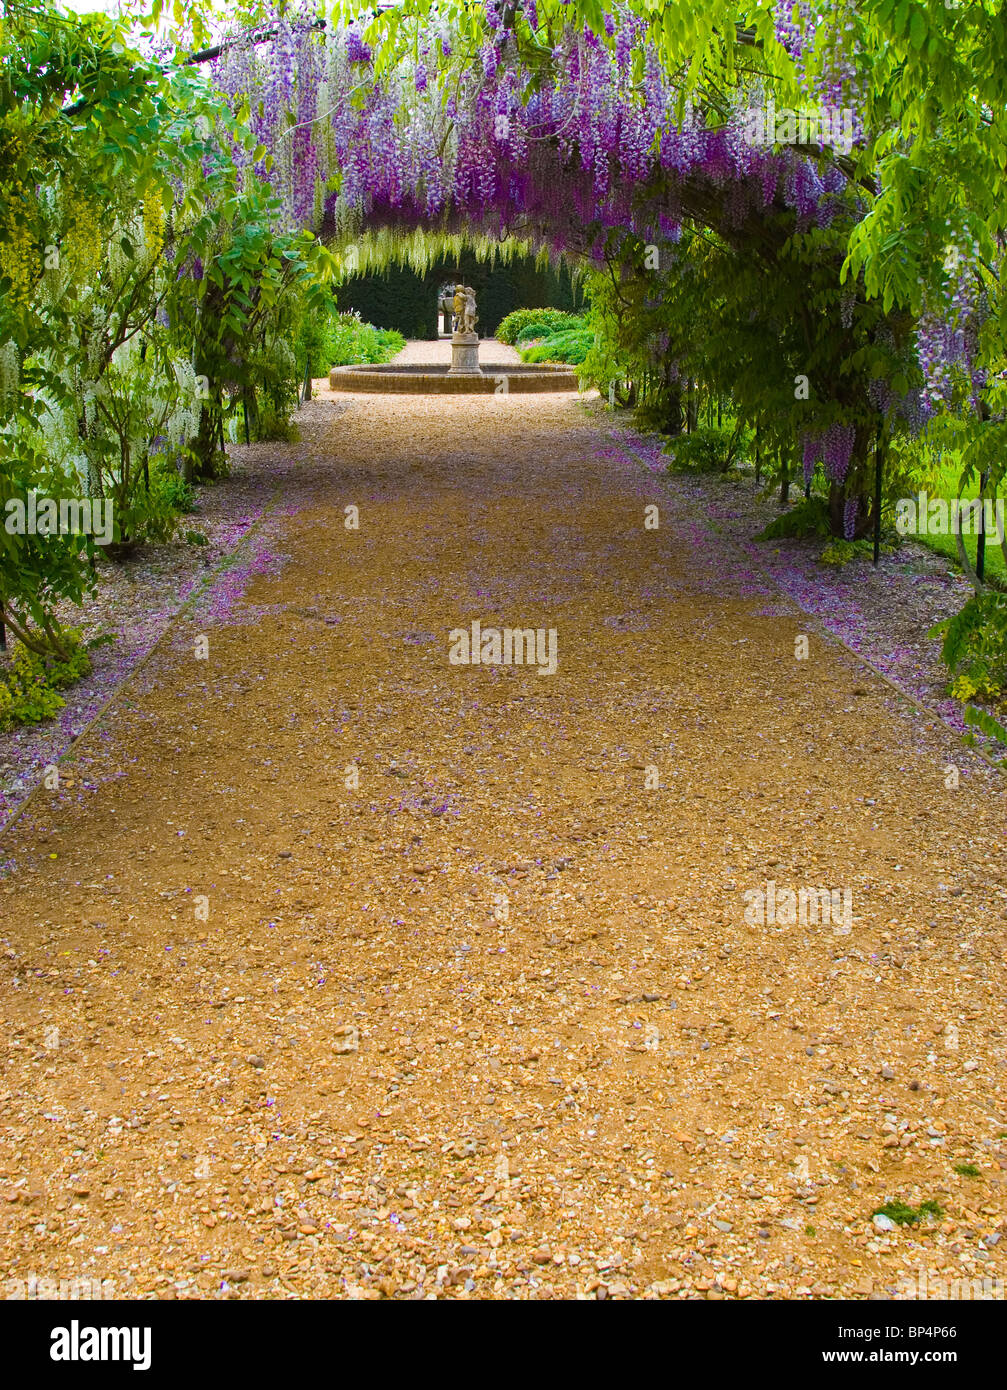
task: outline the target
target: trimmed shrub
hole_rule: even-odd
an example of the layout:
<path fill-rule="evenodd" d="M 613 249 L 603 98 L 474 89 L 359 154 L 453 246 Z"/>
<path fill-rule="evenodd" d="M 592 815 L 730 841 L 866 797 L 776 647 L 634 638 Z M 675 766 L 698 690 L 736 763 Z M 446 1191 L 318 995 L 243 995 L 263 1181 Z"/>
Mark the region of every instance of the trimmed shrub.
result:
<path fill-rule="evenodd" d="M 593 332 L 582 326 L 573 329 L 553 334 L 521 351 L 522 360 L 529 363 L 542 362 L 553 362 L 582 365 L 593 343 Z"/>
<path fill-rule="evenodd" d="M 533 338 L 544 338 L 557 333 L 583 326 L 585 321 L 582 316 L 556 309 L 545 308 L 541 309 L 518 309 L 507 315 L 497 328 L 496 337 L 499 341 L 515 347 L 521 341 L 526 342 Z"/>

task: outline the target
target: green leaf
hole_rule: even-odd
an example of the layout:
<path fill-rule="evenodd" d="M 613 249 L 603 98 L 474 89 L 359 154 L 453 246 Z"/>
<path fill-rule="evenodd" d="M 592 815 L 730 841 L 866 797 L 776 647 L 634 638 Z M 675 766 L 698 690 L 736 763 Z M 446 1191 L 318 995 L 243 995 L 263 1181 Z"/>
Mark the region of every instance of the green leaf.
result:
<path fill-rule="evenodd" d="M 967 705 L 963 712 L 963 718 L 966 725 L 977 727 L 984 733 L 1002 743 L 1007 744 L 1007 728 L 990 714 L 974 706 Z"/>

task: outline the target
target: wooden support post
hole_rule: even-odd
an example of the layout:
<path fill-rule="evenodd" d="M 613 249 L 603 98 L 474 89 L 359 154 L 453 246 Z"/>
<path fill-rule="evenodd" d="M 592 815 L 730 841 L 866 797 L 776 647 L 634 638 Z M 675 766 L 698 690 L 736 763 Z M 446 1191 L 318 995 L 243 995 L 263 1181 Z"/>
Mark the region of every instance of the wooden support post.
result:
<path fill-rule="evenodd" d="M 879 425 L 877 434 L 875 452 L 875 478 L 873 563 L 876 567 L 879 563 L 881 536 L 882 485 L 883 477 L 883 425 Z"/>
<path fill-rule="evenodd" d="M 988 471 L 981 473 L 981 483 L 978 500 L 979 506 L 979 522 L 977 536 L 976 575 L 980 583 L 984 582 L 986 540 L 984 519 L 985 503 L 985 491 L 987 486 L 989 475 Z"/>

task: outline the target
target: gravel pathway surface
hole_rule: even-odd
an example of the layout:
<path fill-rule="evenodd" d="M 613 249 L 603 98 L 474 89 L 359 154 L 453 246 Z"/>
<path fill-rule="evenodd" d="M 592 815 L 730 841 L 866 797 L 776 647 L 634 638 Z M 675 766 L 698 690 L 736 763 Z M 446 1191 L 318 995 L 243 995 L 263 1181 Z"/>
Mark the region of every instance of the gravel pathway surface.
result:
<path fill-rule="evenodd" d="M 450 365 L 452 359 L 451 339 L 445 337 L 435 341 L 411 340 L 393 360 L 396 364 L 409 365 Z M 493 339 L 482 339 L 479 344 L 479 363 L 519 363 L 522 359 L 516 349 Z"/>
<path fill-rule="evenodd" d="M 7 1027 L 0 1090 L 0 1275 L 11 1291 L 87 1277 L 116 1297 L 895 1297 L 1005 1276 L 1005 822 L 1000 777 L 798 613 L 766 575 L 705 525 L 695 501 L 619 447 L 600 404 L 567 396 L 395 398 L 323 395 L 301 414 L 302 443 L 285 448 L 282 496 L 71 753 L 71 785 L 35 795 L 0 845 L 0 962 Z M 448 661 L 473 624 L 556 633 L 557 668 Z M 850 893 L 851 919 L 757 920 L 758 897 L 820 888 Z M 908 1226 L 872 1214 L 889 1201 L 938 1204 Z"/>

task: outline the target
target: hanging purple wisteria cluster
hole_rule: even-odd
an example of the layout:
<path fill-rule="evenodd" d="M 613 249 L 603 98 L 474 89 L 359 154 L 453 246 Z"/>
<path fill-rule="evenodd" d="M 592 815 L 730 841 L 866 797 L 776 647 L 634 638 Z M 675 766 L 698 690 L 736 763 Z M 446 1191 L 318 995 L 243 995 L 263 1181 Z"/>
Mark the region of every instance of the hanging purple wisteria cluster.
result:
<path fill-rule="evenodd" d="M 666 79 L 642 19 L 614 7 L 604 18 L 603 34 L 567 29 L 553 50 L 551 81 L 531 84 L 500 0 L 488 0 L 484 8 L 485 40 L 477 60 L 463 72 L 448 64 L 457 42 L 446 26 L 420 29 L 412 46 L 376 80 L 365 28 L 319 29 L 313 8 L 276 16 L 274 37 L 265 43 L 237 42 L 225 47 L 212 69 L 212 81 L 233 101 L 248 100 L 252 131 L 274 158 L 267 178 L 280 195 L 290 224 L 353 226 L 363 221 L 407 226 L 462 223 L 495 236 L 516 226 L 552 251 L 584 250 L 584 228 L 623 227 L 649 241 L 668 234 L 694 206 L 718 208 L 727 232 L 772 206 L 796 213 L 799 225 L 829 225 L 841 207 L 845 178 L 834 166 L 822 175 L 813 161 L 788 148 L 754 145 L 746 137 L 748 111 L 743 102 L 725 124 L 689 107 L 677 120 L 677 93 Z M 526 2 L 516 22 L 527 40 L 538 24 L 536 6 Z"/>
<path fill-rule="evenodd" d="M 860 139 L 863 133 L 863 116 L 866 82 L 864 75 L 857 70 L 856 55 L 857 16 L 855 0 L 797 0 L 774 0 L 774 37 L 790 56 L 802 89 L 813 95 L 822 106 L 833 111 L 848 110 L 853 139 Z M 819 34 L 821 37 L 821 51 L 816 62 L 812 61 Z"/>
<path fill-rule="evenodd" d="M 436 10 L 412 31 L 400 25 L 401 50 L 376 76 L 368 21 L 338 28 L 320 26 L 314 6 L 287 8 L 253 37 L 235 36 L 212 66 L 212 81 L 237 107 L 247 101 L 251 131 L 272 157 L 271 167 L 256 166 L 280 197 L 287 223 L 350 238 L 363 226 L 479 232 L 495 238 L 514 232 L 550 253 L 603 254 L 609 229 L 618 228 L 646 243 L 677 239 L 690 217 L 739 240 L 771 212 L 799 230 L 826 226 L 856 210 L 841 162 L 811 158 L 788 144 L 752 142 L 752 117 L 767 96 L 760 80 L 738 92 L 728 118 L 680 102 L 641 17 L 611 5 L 599 34 L 569 26 L 552 43 L 548 72 L 526 62 L 529 43 L 542 55 L 543 34 L 534 0 L 485 0 L 482 43 L 463 42 Z M 826 54 L 814 46 L 824 0 L 776 0 L 776 37 L 791 55 L 811 98 L 856 103 L 856 15 L 849 0 Z M 956 316 L 923 321 L 919 355 L 927 376 L 927 391 L 895 404 L 914 427 L 924 423 L 938 398 L 947 399 L 946 363 L 971 363 L 969 334 Z M 804 443 L 805 476 L 823 459 L 829 479 L 844 480 L 853 446 L 852 426 L 836 426 Z M 894 406 L 887 383 L 878 381 L 879 409 Z M 842 322 L 852 322 L 852 302 L 845 302 Z M 471 52 L 467 67 L 453 56 Z"/>
<path fill-rule="evenodd" d="M 952 401 L 956 376 L 960 374 L 967 380 L 971 407 L 979 413 L 981 394 L 986 384 L 986 371 L 978 364 L 980 328 L 988 312 L 980 281 L 973 266 L 955 243 L 947 248 L 945 264 L 948 282 L 948 299 L 939 312 L 926 312 L 919 319 L 916 330 L 917 356 L 925 378 L 924 398 L 931 412 Z"/>
<path fill-rule="evenodd" d="M 810 483 L 815 465 L 820 461 L 824 463 L 826 477 L 830 482 L 843 483 L 846 478 L 855 442 L 856 431 L 854 426 L 835 422 L 821 432 L 806 431 L 802 437 L 802 458 L 805 483 Z"/>
<path fill-rule="evenodd" d="M 896 394 L 884 376 L 871 377 L 867 384 L 868 401 L 874 409 L 891 420 L 902 420 L 913 434 L 918 434 L 924 430 L 934 414 L 932 399 L 925 386 L 910 388 L 902 397 Z M 905 347 L 899 352 L 891 327 L 883 324 L 876 334 L 876 345 L 891 356 L 892 362 L 889 375 L 908 376 L 914 365 Z"/>

